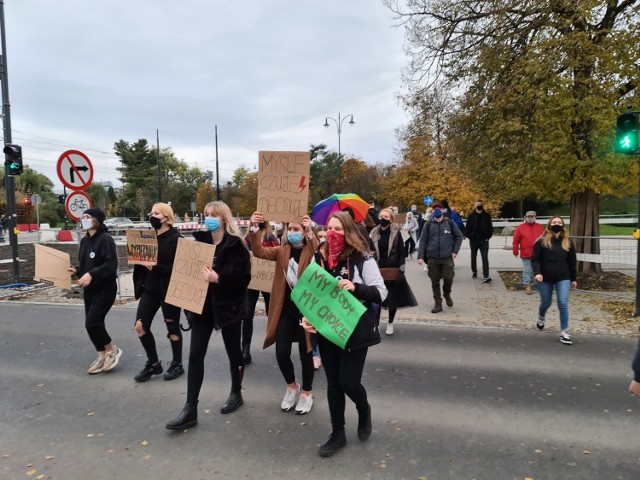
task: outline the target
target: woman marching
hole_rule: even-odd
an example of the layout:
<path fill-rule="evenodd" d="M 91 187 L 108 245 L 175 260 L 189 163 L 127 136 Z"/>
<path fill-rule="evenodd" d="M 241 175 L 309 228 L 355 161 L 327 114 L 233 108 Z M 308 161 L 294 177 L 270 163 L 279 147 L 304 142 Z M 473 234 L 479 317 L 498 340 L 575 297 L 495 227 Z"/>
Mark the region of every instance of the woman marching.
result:
<path fill-rule="evenodd" d="M 313 399 L 311 393 L 314 375 L 314 367 L 310 334 L 306 333 L 301 326 L 302 315 L 290 298 L 291 291 L 304 270 L 310 263 L 317 248 L 318 241 L 311 227 L 311 219 L 307 216 L 303 217 L 301 223 L 288 223 L 286 240 L 281 247 L 262 247 L 260 225 L 264 225 L 264 219 L 261 213 L 255 211 L 251 217 L 252 231 L 249 236 L 253 253 L 256 257 L 277 262 L 272 287 L 268 316 L 267 330 L 264 342 L 264 349 L 275 343 L 278 366 L 288 387 L 281 403 L 281 410 L 286 412 L 295 407 L 296 414 L 307 414 L 313 406 Z M 297 341 L 302 370 L 302 386 L 296 380 L 295 371 L 291 356 L 292 344 Z"/>
<path fill-rule="evenodd" d="M 255 309 L 260 293 L 263 297 L 265 306 L 265 311 L 268 312 L 271 293 L 252 289 L 248 289 L 248 307 L 245 318 L 242 323 L 242 350 L 244 365 L 246 366 L 252 362 L 252 358 L 250 352 L 250 348 L 253 331 L 253 321 L 255 313 Z M 271 226 L 268 222 L 264 222 L 261 230 L 261 243 L 263 247 L 276 247 L 280 246 L 277 238 Z M 250 240 L 247 234 L 245 240 L 250 249 Z"/>
<path fill-rule="evenodd" d="M 418 224 L 417 220 L 414 216 L 413 212 L 409 211 L 406 215 L 406 220 L 403 226 L 404 229 L 409 235 L 405 243 L 405 257 L 409 257 L 413 258 L 413 253 L 415 253 L 417 242 L 417 238 L 416 234 L 418 229 Z"/>
<path fill-rule="evenodd" d="M 135 299 L 139 299 L 134 328 L 145 351 L 147 358 L 145 366 L 134 378 L 136 382 L 145 382 L 155 375 L 160 375 L 163 371 L 162 362 L 159 360 L 154 336 L 151 330 L 151 325 L 156 312 L 161 308 L 172 349 L 172 361 L 163 378 L 168 381 L 175 379 L 184 374 L 184 369 L 182 363 L 182 335 L 179 325 L 181 308 L 164 302 L 168 288 L 178 241 L 182 236 L 173 226 L 175 222 L 174 212 L 167 203 L 157 203 L 153 205 L 149 220 L 151 225 L 157 233 L 158 250 L 157 261 L 155 265 L 148 262 L 134 266 L 133 277 Z"/>
<path fill-rule="evenodd" d="M 105 318 L 114 303 L 117 292 L 117 272 L 118 262 L 115 242 L 108 232 L 108 228 L 104 225 L 105 215 L 98 207 L 85 210 L 81 218 L 82 231 L 86 232 L 80 243 L 78 259 L 80 264 L 67 270 L 78 277 L 77 284 L 84 290 L 83 295 L 85 311 L 85 327 L 90 339 L 99 355 L 89 367 L 88 374 L 94 374 L 109 371 L 117 366 L 123 351 L 114 344 L 105 327 Z"/>
<path fill-rule="evenodd" d="M 338 280 L 338 287 L 349 291 L 358 299 L 366 304 L 367 310 L 360 319 L 344 350 L 319 334 L 320 352 L 327 379 L 327 394 L 332 427 L 332 432 L 327 442 L 320 447 L 319 455 L 325 457 L 331 456 L 346 445 L 345 424 L 345 394 L 355 403 L 358 414 L 357 436 L 362 442 L 368 439 L 372 431 L 371 410 L 367 397 L 367 393 L 361 381 L 368 348 L 380 342 L 380 338 L 375 309 L 387 297 L 387 291 L 375 260 L 366 254 L 367 248 L 352 219 L 346 212 L 336 212 L 329 218 L 327 242 L 321 246 L 315 256 L 315 261 Z M 303 326 L 308 333 L 317 332 L 307 320 L 303 318 Z"/>
<path fill-rule="evenodd" d="M 231 380 L 231 393 L 221 408 L 221 414 L 227 414 L 233 412 L 243 404 L 241 392 L 243 372 L 244 371 L 240 341 L 241 335 L 241 322 L 245 315 L 247 296 L 247 287 L 251 278 L 251 270 L 250 255 L 240 232 L 233 219 L 229 207 L 223 202 L 217 201 L 206 204 L 204 211 L 204 223 L 207 231 L 193 233 L 195 240 L 216 246 L 212 266 L 205 265 L 201 274 L 209 283 L 204 308 L 201 315 L 193 314 L 188 373 L 187 401 L 182 411 L 177 418 L 167 423 L 166 428 L 172 430 L 180 430 L 197 425 L 197 404 L 204 376 L 204 360 L 211 335 L 214 329 L 221 331 L 230 366 Z"/>
<path fill-rule="evenodd" d="M 405 267 L 405 244 L 402 240 L 401 225 L 392 222 L 393 214 L 391 209 L 385 208 L 379 212 L 379 225 L 372 230 L 370 235 L 374 244 L 377 261 L 389 295 L 381 305 L 389 310 L 389 317 L 385 334 L 394 335 L 394 319 L 398 308 L 417 306 L 417 301 L 404 275 Z M 378 312 L 378 321 L 380 318 L 381 308 Z"/>
<path fill-rule="evenodd" d="M 573 243 L 569 238 L 564 226 L 564 221 L 559 217 L 553 217 L 549 221 L 543 234 L 534 244 L 532 259 L 532 265 L 535 281 L 539 282 L 540 305 L 538 313 L 537 328 L 543 331 L 545 324 L 545 315 L 552 302 L 552 297 L 554 286 L 556 291 L 561 331 L 560 342 L 567 345 L 572 345 L 572 339 L 568 332 L 569 326 L 569 297 L 570 289 L 575 289 L 577 285 L 577 266 L 576 251 Z"/>

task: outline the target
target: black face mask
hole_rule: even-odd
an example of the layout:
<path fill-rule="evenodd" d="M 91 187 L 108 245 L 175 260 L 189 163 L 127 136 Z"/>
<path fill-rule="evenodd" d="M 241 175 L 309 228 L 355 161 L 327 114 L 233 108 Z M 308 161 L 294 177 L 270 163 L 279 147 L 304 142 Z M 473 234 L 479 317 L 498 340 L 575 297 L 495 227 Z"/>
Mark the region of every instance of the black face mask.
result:
<path fill-rule="evenodd" d="M 153 216 L 150 216 L 149 220 L 152 227 L 156 230 L 160 229 L 162 225 L 162 223 L 161 219 L 158 218 Z"/>
<path fill-rule="evenodd" d="M 483 210 L 483 206 L 481 204 L 480 206 L 476 206 L 476 210 L 481 211 Z"/>
<path fill-rule="evenodd" d="M 563 226 L 561 225 L 552 225 L 551 224 L 550 229 L 552 232 L 557 234 L 563 230 Z"/>
<path fill-rule="evenodd" d="M 384 228 L 388 227 L 390 224 L 390 220 L 384 218 L 380 218 L 382 219 L 379 219 L 380 226 Z"/>

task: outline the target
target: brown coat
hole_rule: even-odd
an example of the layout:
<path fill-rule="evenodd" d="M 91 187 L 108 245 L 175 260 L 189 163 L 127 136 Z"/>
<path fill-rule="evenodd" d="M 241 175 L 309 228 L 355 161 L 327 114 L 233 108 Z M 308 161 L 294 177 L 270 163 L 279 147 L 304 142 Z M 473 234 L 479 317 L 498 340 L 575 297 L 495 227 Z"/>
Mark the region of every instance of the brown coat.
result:
<path fill-rule="evenodd" d="M 287 286 L 285 275 L 291 254 L 291 244 L 275 247 L 263 247 L 261 241 L 261 232 L 248 233 L 251 244 L 251 248 L 253 255 L 259 258 L 277 262 L 273 280 L 269 305 L 267 329 L 265 338 L 263 348 L 267 348 L 275 343 L 276 333 L 284 305 L 285 293 Z M 318 246 L 318 241 L 315 235 L 310 239 L 305 238 L 302 252 L 301 252 L 298 271 L 298 279 L 302 275 L 307 266 L 313 261 L 314 254 Z M 310 334 L 305 331 L 305 335 L 307 346 L 307 352 L 312 350 Z"/>

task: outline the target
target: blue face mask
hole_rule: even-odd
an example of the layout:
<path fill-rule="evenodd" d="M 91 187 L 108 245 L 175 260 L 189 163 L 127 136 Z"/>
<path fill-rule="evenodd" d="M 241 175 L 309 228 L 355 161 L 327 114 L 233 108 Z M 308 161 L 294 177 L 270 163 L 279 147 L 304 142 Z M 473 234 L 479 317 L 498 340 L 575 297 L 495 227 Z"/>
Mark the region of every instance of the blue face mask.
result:
<path fill-rule="evenodd" d="M 436 209 L 433 213 L 434 218 L 438 218 L 442 217 L 443 214 L 441 210 L 440 209 Z"/>
<path fill-rule="evenodd" d="M 204 222 L 206 227 L 209 232 L 214 232 L 220 229 L 221 225 L 219 218 L 215 217 L 206 217 Z"/>
<path fill-rule="evenodd" d="M 301 233 L 297 232 L 288 232 L 287 234 L 287 238 L 290 243 L 294 245 L 298 245 L 302 243 L 303 239 L 303 237 Z"/>

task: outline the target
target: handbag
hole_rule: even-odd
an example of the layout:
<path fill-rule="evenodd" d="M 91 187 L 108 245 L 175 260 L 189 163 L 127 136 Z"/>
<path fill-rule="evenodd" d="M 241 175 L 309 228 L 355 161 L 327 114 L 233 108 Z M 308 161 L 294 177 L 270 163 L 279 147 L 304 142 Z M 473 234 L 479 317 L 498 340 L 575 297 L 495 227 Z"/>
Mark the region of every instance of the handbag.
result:
<path fill-rule="evenodd" d="M 384 281 L 393 282 L 398 281 L 400 274 L 400 269 L 397 267 L 384 267 L 379 269 L 382 277 Z"/>

